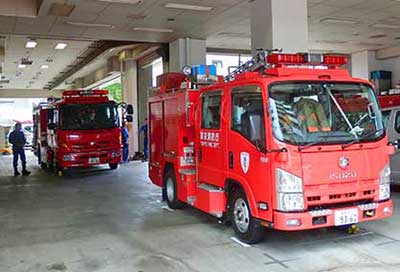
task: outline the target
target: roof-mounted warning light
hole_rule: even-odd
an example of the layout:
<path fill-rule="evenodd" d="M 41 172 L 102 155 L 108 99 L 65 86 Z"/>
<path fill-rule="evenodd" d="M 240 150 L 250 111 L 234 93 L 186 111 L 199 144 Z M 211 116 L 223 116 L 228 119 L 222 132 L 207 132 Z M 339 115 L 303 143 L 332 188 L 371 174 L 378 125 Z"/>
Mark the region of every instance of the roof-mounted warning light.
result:
<path fill-rule="evenodd" d="M 274 65 L 320 65 L 335 66 L 339 66 L 343 65 L 347 63 L 347 59 L 345 56 L 335 55 L 313 54 L 304 53 L 294 54 L 285 54 L 279 53 L 277 54 L 271 54 L 266 56 L 266 63 Z"/>
<path fill-rule="evenodd" d="M 69 90 L 63 92 L 63 97 L 83 96 L 102 96 L 107 95 L 109 94 L 108 90 Z"/>

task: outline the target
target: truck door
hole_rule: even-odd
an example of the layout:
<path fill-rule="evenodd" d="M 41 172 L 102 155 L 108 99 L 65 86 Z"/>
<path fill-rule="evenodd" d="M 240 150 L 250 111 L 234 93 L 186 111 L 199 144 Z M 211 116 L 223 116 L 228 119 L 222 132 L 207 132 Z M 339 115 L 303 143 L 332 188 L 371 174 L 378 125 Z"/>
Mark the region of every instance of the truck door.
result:
<path fill-rule="evenodd" d="M 224 150 L 224 146 L 223 144 L 225 136 L 222 132 L 225 126 L 221 120 L 222 112 L 222 91 L 213 90 L 202 93 L 200 108 L 197 115 L 196 127 L 198 152 L 197 157 L 197 179 L 199 183 L 206 183 L 220 187 L 223 187 L 225 178 L 224 177 L 225 171 Z"/>
<path fill-rule="evenodd" d="M 384 110 L 382 111 L 383 119 L 388 119 L 386 123 L 386 133 L 387 131 L 389 141 L 395 141 L 400 140 L 400 108 L 396 108 L 394 109 L 388 110 Z M 391 166 L 393 181 L 396 183 L 400 183 L 400 150 L 396 148 L 396 152 L 391 157 Z"/>
<path fill-rule="evenodd" d="M 272 206 L 271 198 L 272 186 L 270 176 L 271 167 L 270 164 L 270 154 L 266 152 L 267 146 L 266 135 L 267 135 L 265 114 L 266 104 L 263 98 L 262 87 L 257 85 L 244 85 L 242 86 L 232 87 L 230 91 L 230 104 L 231 118 L 227 136 L 228 170 L 228 174 L 230 178 L 241 183 L 246 193 L 250 206 L 254 212 L 256 203 L 265 203 L 263 210 L 263 218 L 271 218 L 272 214 L 271 210 Z M 252 215 L 257 217 L 257 214 Z"/>

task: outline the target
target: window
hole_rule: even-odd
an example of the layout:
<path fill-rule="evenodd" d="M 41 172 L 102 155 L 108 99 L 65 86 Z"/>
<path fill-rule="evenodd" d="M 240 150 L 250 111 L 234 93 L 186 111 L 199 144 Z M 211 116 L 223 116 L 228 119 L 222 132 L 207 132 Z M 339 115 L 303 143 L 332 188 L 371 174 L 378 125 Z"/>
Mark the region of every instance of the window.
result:
<path fill-rule="evenodd" d="M 157 77 L 162 74 L 163 74 L 163 63 L 162 58 L 159 58 L 152 62 L 152 86 L 155 87 L 157 86 Z"/>
<path fill-rule="evenodd" d="M 391 110 L 385 110 L 387 111 L 382 111 L 382 119 L 384 127 L 387 128 L 388 126 L 388 124 L 390 116 Z"/>
<path fill-rule="evenodd" d="M 201 128 L 208 129 L 218 129 L 220 128 L 221 106 L 221 92 L 219 92 L 213 91 L 209 93 L 205 93 L 202 98 L 202 121 Z"/>
<path fill-rule="evenodd" d="M 244 86 L 232 89 L 231 129 L 239 133 L 260 149 L 265 150 L 265 129 L 263 105 L 262 93 L 260 87 L 256 86 Z"/>
<path fill-rule="evenodd" d="M 324 83 L 301 81 L 297 82 L 279 83 L 271 85 L 269 93 L 269 105 L 274 135 L 278 140 L 300 145 L 312 144 L 316 143 L 325 144 L 334 144 L 345 143 L 356 140 L 371 141 L 375 141 L 384 135 L 383 129 L 382 116 L 380 111 L 373 91 L 368 85 L 356 83 L 342 83 L 338 82 Z"/>
<path fill-rule="evenodd" d="M 396 114 L 394 128 L 396 131 L 396 132 L 400 133 L 400 111 L 397 111 Z"/>
<path fill-rule="evenodd" d="M 206 61 L 208 65 L 214 64 L 217 68 L 217 73 L 218 75 L 227 76 L 229 72 L 234 70 L 239 66 L 251 59 L 252 57 L 251 55 L 243 54 L 232 54 L 212 53 L 208 53 L 206 56 Z"/>

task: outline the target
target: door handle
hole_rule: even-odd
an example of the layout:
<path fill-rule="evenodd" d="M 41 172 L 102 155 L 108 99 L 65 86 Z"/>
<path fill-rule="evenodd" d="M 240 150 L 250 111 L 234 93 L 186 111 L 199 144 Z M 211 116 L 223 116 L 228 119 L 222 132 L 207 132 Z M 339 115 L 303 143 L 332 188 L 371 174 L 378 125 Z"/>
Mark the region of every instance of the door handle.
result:
<path fill-rule="evenodd" d="M 229 151 L 228 156 L 228 158 L 229 168 L 232 169 L 234 168 L 234 156 L 232 151 Z"/>
<path fill-rule="evenodd" d="M 199 162 L 202 162 L 202 149 L 200 148 L 198 152 L 198 158 Z"/>

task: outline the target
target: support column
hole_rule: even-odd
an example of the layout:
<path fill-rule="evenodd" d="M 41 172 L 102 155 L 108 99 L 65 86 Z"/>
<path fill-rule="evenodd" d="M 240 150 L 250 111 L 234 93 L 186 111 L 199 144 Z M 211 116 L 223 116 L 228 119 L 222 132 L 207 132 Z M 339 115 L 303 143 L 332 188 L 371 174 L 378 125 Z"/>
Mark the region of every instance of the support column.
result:
<path fill-rule="evenodd" d="M 206 44 L 205 40 L 199 40 L 188 38 L 178 39 L 174 41 L 169 44 L 169 52 L 170 56 L 169 61 L 169 72 L 179 72 L 183 66 L 188 65 L 197 65 L 206 63 Z"/>
<path fill-rule="evenodd" d="M 375 51 L 365 50 L 364 51 L 353 53 L 351 56 L 351 66 L 352 76 L 355 77 L 364 79 L 369 80 L 371 72 L 376 70 L 380 70 L 382 69 L 382 65 L 381 61 L 377 60 Z"/>
<path fill-rule="evenodd" d="M 122 62 L 121 84 L 122 92 L 122 100 L 127 103 L 133 105 L 134 109 L 133 122 L 128 124 L 129 136 L 129 156 L 133 156 L 135 152 L 139 151 L 138 136 L 138 107 L 137 70 L 137 62 L 133 60 L 126 60 Z"/>
<path fill-rule="evenodd" d="M 252 53 L 254 56 L 258 48 L 269 49 L 282 48 L 284 52 L 291 53 L 304 52 L 308 52 L 308 27 L 307 4 L 307 0 L 254 0 L 251 4 L 251 41 Z"/>

